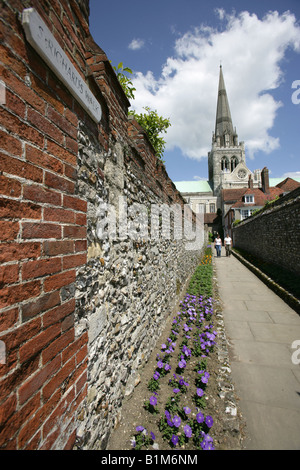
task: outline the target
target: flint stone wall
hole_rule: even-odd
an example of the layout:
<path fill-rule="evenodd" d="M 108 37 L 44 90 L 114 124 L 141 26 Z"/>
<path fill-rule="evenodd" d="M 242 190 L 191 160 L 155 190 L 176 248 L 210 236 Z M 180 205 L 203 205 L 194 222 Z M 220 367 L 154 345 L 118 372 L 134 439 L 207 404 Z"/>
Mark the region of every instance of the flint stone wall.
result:
<path fill-rule="evenodd" d="M 300 272 L 300 253 L 299 249 L 300 241 L 300 189 L 298 188 L 277 200 L 270 208 L 244 221 L 236 226 L 233 230 L 233 234 L 234 246 L 242 249 L 266 261 L 282 267 L 299 276 Z"/>
<path fill-rule="evenodd" d="M 149 225 L 151 204 L 156 204 L 162 207 L 166 200 L 159 195 L 151 176 L 146 174 L 132 158 L 127 148 L 116 142 L 113 150 L 106 154 L 94 145 L 82 129 L 80 134 L 79 169 L 78 189 L 80 197 L 87 199 L 87 221 L 88 259 L 87 264 L 78 270 L 75 295 L 76 301 L 76 327 L 79 336 L 86 330 L 88 334 L 88 349 L 89 353 L 87 374 L 88 392 L 86 401 L 80 416 L 81 423 L 78 429 L 76 447 L 82 449 L 105 449 L 110 434 L 120 419 L 122 402 L 125 397 L 131 394 L 140 380 L 140 370 L 146 363 L 159 337 L 165 320 L 172 312 L 184 292 L 188 278 L 198 264 L 202 246 L 198 246 L 196 250 L 187 250 L 186 239 L 174 240 L 174 232 L 170 231 L 170 239 L 165 239 L 160 235 L 158 240 L 144 239 L 142 235 L 151 230 L 149 226 L 142 227 L 142 233 L 134 239 L 127 237 L 122 241 L 117 235 L 114 239 L 102 238 L 100 222 L 104 220 L 102 207 L 105 203 L 114 207 L 117 220 L 119 215 L 120 197 L 126 202 L 129 213 L 134 204 L 140 204 L 148 210 L 148 225 Z M 129 217 L 128 226 L 135 221 Z"/>

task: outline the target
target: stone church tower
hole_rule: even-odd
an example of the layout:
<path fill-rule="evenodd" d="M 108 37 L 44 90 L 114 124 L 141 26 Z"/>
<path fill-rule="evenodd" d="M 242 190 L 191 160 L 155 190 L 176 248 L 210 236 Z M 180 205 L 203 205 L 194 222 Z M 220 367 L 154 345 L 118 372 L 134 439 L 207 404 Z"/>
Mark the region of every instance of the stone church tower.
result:
<path fill-rule="evenodd" d="M 208 154 L 208 168 L 209 182 L 213 190 L 214 196 L 220 197 L 222 189 L 248 187 L 249 177 L 253 178 L 253 186 L 258 187 L 260 180 L 259 171 L 253 173 L 246 167 L 244 142 L 238 142 L 238 136 L 236 130 L 233 125 L 223 76 L 222 67 L 220 65 L 220 70 L 215 129 L 212 139 L 212 149 Z"/>

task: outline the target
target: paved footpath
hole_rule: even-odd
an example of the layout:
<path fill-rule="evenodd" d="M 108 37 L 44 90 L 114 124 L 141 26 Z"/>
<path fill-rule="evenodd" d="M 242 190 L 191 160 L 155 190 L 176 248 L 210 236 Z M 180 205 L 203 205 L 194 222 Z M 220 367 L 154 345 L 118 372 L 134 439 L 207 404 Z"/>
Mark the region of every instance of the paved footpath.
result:
<path fill-rule="evenodd" d="M 300 360 L 300 345 L 295 349 L 291 346 L 296 339 L 300 342 L 300 316 L 237 259 L 232 255 L 226 258 L 223 246 L 221 258 L 214 257 L 220 296 L 223 303 L 223 313 L 226 335 L 230 345 L 229 349 L 231 358 L 232 378 L 239 400 L 238 404 L 246 423 L 246 437 L 244 444 L 246 450 L 300 450 L 300 364 L 293 364 Z"/>

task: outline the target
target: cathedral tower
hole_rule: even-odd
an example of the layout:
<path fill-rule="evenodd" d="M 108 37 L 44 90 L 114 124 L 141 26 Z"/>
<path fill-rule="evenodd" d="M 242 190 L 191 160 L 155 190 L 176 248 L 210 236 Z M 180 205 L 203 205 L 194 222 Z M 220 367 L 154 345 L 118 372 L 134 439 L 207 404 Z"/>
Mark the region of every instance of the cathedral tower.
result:
<path fill-rule="evenodd" d="M 218 94 L 216 115 L 215 130 L 212 139 L 212 149 L 208 154 L 208 168 L 209 180 L 215 196 L 219 196 L 222 189 L 235 187 L 246 187 L 250 171 L 246 166 L 245 159 L 245 150 L 243 142 L 238 143 L 238 137 L 236 130 L 233 126 L 221 65 L 220 67 Z"/>

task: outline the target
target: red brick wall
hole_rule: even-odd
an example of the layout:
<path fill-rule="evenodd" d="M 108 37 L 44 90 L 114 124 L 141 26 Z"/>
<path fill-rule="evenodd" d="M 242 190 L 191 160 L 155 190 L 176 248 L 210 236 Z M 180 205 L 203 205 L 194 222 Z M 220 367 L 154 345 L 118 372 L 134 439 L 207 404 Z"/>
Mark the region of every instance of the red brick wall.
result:
<path fill-rule="evenodd" d="M 18 0 L 7 0 L 0 8 L 0 79 L 6 84 L 5 102 L 0 104 L 0 345 L 5 345 L 6 353 L 5 364 L 0 363 L 0 449 L 72 449 L 76 438 L 76 413 L 80 411 L 87 393 L 88 333 L 76 333 L 76 317 L 75 286 L 77 270 L 87 263 L 87 200 L 78 196 L 78 131 L 82 122 L 106 153 L 118 142 L 127 148 L 125 166 L 130 166 L 142 183 L 167 203 L 184 203 L 162 165 L 158 164 L 152 147 L 144 133 L 135 121 L 128 121 L 127 114 L 129 103 L 105 54 L 90 36 L 88 24 L 88 0 L 27 0 L 25 6 L 35 8 L 102 105 L 102 121 L 96 125 L 26 40 L 20 17 L 25 2 Z M 101 179 L 106 177 L 98 168 Z"/>
<path fill-rule="evenodd" d="M 5 102 L 0 108 L 0 261 L 0 339 L 6 346 L 6 361 L 0 367 L 0 449 L 50 449 L 59 441 L 59 448 L 71 448 L 75 438 L 74 415 L 86 393 L 87 335 L 75 337 L 74 320 L 75 299 L 67 291 L 75 281 L 77 268 L 86 262 L 86 202 L 76 197 L 77 161 L 77 136 L 78 118 L 86 120 L 88 125 L 94 125 L 69 93 L 26 41 L 19 14 L 23 9 L 22 2 L 13 0 L 1 5 L 0 79 L 6 84 Z M 75 2 L 27 1 L 35 8 L 68 54 L 76 48 L 75 65 L 82 74 L 86 74 L 84 38 L 88 31 L 88 25 Z M 73 14 L 79 18 L 77 27 L 74 23 Z M 71 13 L 68 6 L 74 7 Z"/>

